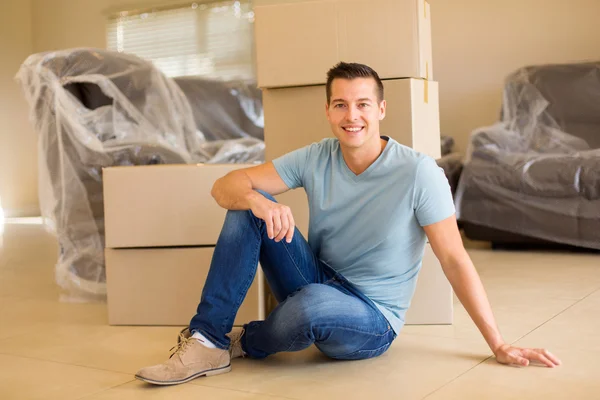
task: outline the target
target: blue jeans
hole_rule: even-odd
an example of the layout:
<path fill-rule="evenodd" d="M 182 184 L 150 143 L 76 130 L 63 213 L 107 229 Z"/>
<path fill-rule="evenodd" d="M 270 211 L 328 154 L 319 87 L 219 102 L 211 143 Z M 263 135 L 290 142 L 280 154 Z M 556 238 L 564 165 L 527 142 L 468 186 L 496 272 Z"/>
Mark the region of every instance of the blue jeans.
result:
<path fill-rule="evenodd" d="M 249 211 L 228 211 L 221 233 L 216 245 L 209 272 L 195 316 L 191 319 L 190 330 L 200 332 L 220 348 L 225 349 L 229 347 L 229 338 L 225 335 L 231 331 L 237 311 L 254 279 L 259 260 L 269 285 L 279 304 L 265 321 L 255 321 L 245 325 L 245 332 L 241 341 L 243 350 L 252 358 L 263 358 L 278 352 L 303 350 L 313 344 L 327 356 L 337 359 L 363 359 L 379 356 L 387 350 L 396 336 L 386 319 L 371 301 L 342 276 L 319 261 L 300 232 L 296 229 L 292 242 L 288 244 L 285 240 L 278 242 L 268 238 L 264 221 L 256 217 Z M 269 199 L 275 201 L 270 195 L 260 192 Z"/>

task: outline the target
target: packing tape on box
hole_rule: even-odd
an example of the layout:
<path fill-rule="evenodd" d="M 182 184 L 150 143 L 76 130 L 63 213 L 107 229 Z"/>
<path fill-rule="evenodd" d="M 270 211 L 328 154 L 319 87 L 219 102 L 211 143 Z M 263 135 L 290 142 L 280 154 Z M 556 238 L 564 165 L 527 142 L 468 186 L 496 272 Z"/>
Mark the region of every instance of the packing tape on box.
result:
<path fill-rule="evenodd" d="M 427 60 L 426 62 L 426 77 L 424 81 L 424 103 L 427 104 L 428 104 L 429 96 L 429 90 L 428 86 L 429 78 L 429 64 Z"/>

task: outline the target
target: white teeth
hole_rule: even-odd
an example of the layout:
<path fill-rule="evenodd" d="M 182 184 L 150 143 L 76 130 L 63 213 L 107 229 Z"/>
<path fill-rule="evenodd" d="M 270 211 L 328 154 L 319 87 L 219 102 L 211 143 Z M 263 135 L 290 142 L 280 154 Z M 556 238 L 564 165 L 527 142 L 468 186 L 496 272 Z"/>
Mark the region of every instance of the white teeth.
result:
<path fill-rule="evenodd" d="M 363 128 L 361 127 L 357 128 L 343 128 L 346 130 L 350 132 L 357 132 L 361 130 Z"/>

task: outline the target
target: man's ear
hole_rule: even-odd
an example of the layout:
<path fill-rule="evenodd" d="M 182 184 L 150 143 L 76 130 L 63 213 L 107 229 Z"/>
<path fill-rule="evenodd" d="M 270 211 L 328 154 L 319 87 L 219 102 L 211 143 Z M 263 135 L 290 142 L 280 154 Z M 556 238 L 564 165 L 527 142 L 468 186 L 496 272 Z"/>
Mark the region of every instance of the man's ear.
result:
<path fill-rule="evenodd" d="M 379 120 L 383 120 L 385 118 L 386 112 L 386 101 L 384 100 L 382 100 L 379 106 L 380 112 Z"/>
<path fill-rule="evenodd" d="M 325 107 L 326 115 L 329 119 L 329 104 L 326 101 Z"/>

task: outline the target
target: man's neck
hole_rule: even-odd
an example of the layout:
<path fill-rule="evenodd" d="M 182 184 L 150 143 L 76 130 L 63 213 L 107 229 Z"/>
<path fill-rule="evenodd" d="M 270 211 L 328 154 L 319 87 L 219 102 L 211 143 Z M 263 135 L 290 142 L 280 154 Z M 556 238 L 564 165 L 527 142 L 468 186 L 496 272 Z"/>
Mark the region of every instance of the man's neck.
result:
<path fill-rule="evenodd" d="M 382 153 L 388 141 L 380 137 L 378 141 L 369 146 L 363 146 L 360 148 L 342 148 L 343 157 L 348 167 L 355 175 L 359 175 L 365 171 Z"/>

